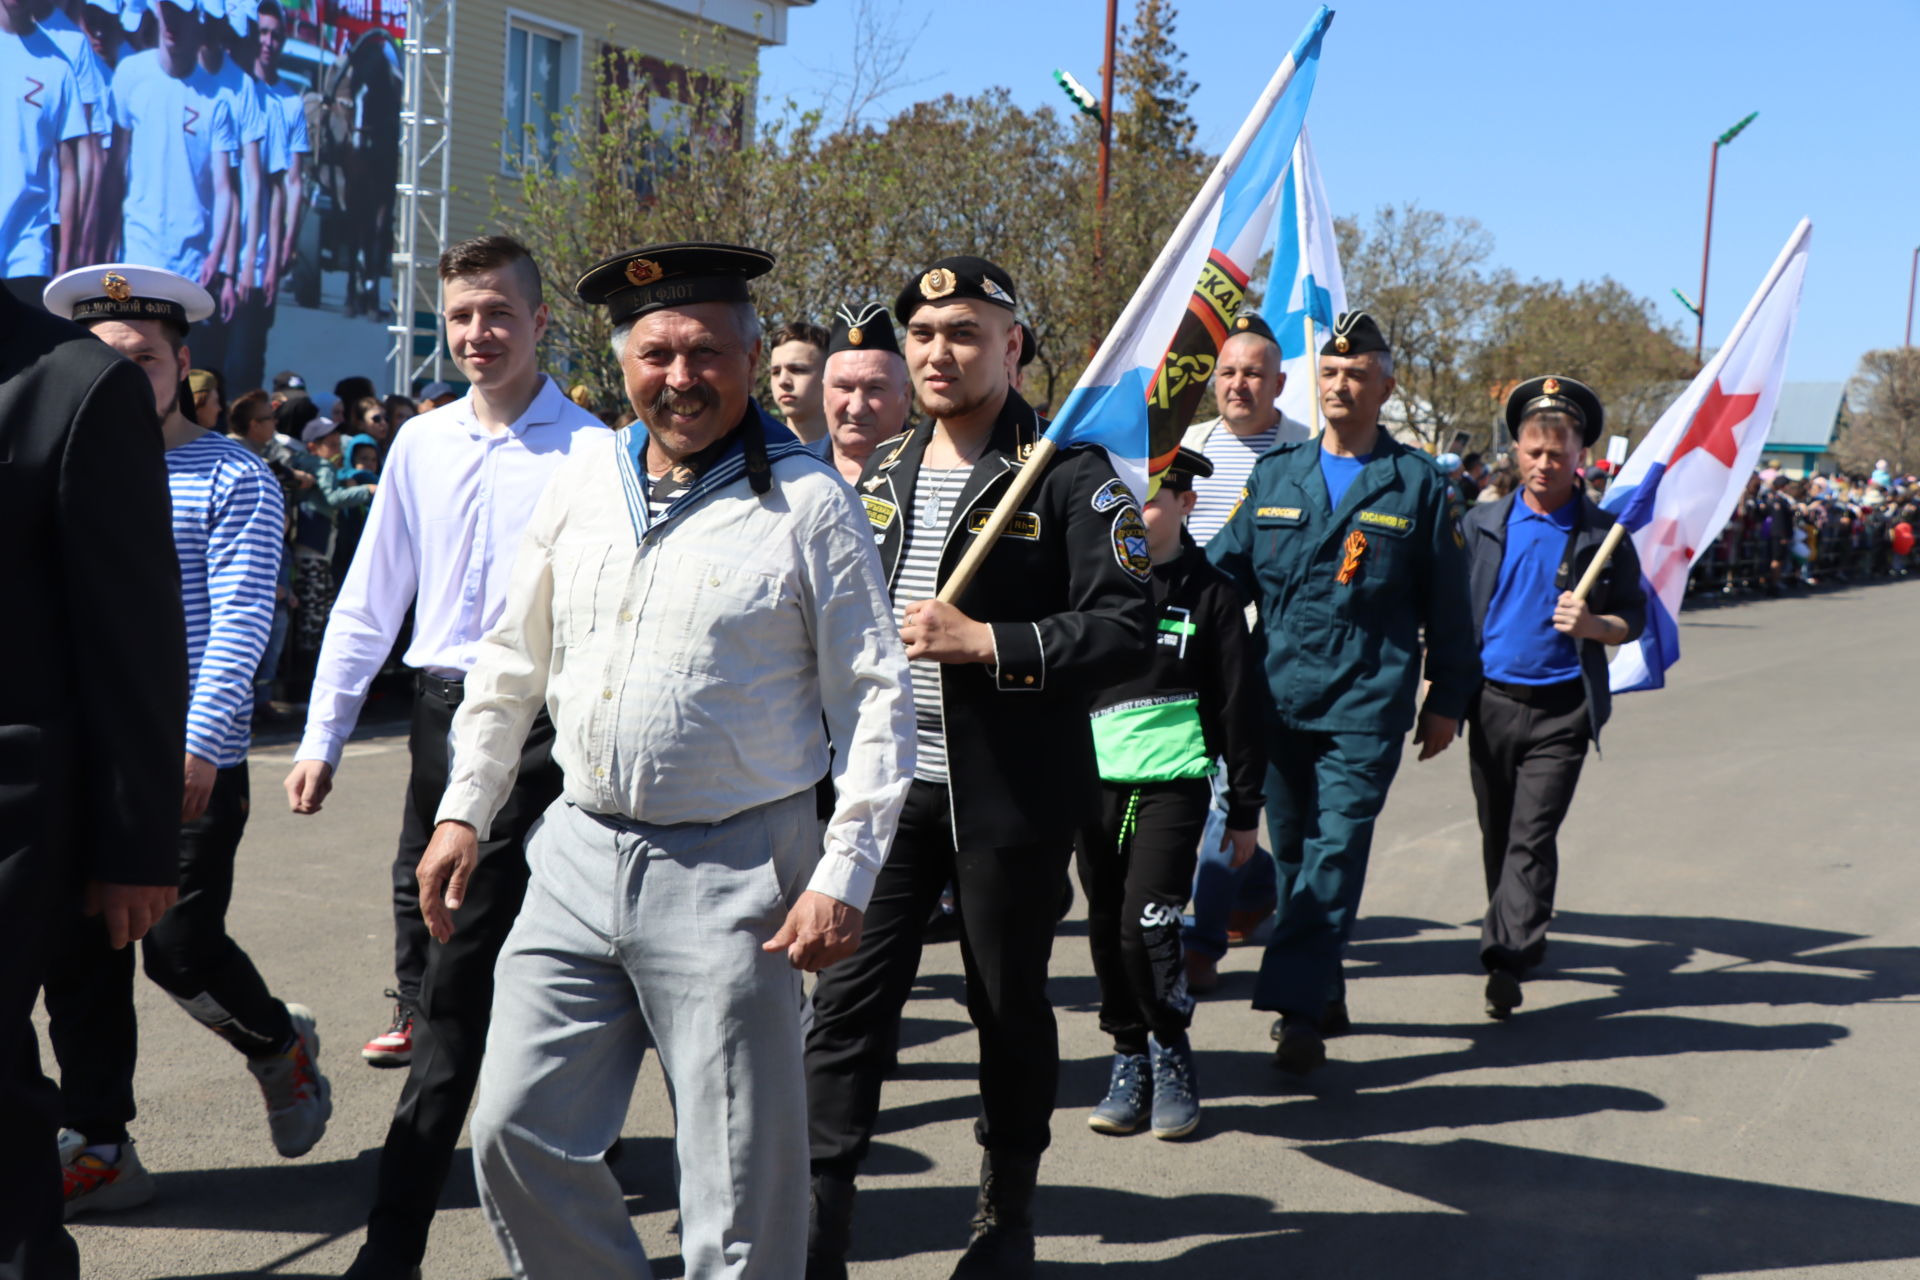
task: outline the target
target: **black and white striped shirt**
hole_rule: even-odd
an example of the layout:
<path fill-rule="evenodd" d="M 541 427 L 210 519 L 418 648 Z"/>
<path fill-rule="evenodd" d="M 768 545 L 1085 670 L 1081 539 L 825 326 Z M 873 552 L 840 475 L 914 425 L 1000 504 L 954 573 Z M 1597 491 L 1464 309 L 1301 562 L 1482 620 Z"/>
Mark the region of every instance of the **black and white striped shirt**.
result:
<path fill-rule="evenodd" d="M 907 604 L 933 598 L 938 592 L 940 566 L 947 534 L 974 466 L 969 464 L 944 471 L 922 467 L 917 480 L 894 590 L 895 625 L 903 625 Z M 946 784 L 948 775 L 941 697 L 941 663 L 925 658 L 911 660 L 917 743 L 915 778 Z"/>

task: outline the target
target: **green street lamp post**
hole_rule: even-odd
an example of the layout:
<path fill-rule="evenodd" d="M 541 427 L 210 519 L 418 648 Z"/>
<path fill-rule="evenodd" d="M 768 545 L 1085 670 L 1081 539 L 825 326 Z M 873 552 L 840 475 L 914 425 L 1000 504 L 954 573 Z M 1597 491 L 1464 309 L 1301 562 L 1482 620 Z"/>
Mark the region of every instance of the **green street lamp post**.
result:
<path fill-rule="evenodd" d="M 1694 309 L 1697 318 L 1696 341 L 1696 362 L 1700 361 L 1703 350 L 1705 313 L 1707 298 L 1708 266 L 1710 255 L 1718 150 L 1736 138 L 1758 115 L 1757 111 L 1749 114 L 1713 141 L 1711 153 L 1705 239 L 1703 250 L 1702 274 L 1698 307 Z"/>

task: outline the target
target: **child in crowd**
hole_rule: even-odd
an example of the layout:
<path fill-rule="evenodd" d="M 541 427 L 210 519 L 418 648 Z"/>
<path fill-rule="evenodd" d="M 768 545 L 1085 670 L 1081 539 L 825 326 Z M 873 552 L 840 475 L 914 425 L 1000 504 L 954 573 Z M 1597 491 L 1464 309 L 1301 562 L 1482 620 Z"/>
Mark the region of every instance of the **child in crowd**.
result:
<path fill-rule="evenodd" d="M 1195 503 L 1193 478 L 1212 475 L 1212 462 L 1184 446 L 1143 511 L 1157 624 L 1154 662 L 1147 674 L 1095 696 L 1092 726 L 1104 792 L 1101 823 L 1080 833 L 1076 863 L 1088 902 L 1090 947 L 1102 997 L 1100 1027 L 1113 1038 L 1115 1054 L 1108 1094 L 1087 1118 L 1095 1132 L 1126 1135 L 1149 1123 L 1159 1139 L 1183 1138 L 1199 1125 L 1200 1109 L 1188 1031 L 1195 1002 L 1186 985 L 1182 943 L 1182 917 L 1211 800 L 1211 777 L 1224 756 L 1228 784 L 1226 838 L 1236 868 L 1253 856 L 1266 764 L 1260 729 L 1264 683 L 1240 590 L 1210 565 L 1183 527 Z"/>

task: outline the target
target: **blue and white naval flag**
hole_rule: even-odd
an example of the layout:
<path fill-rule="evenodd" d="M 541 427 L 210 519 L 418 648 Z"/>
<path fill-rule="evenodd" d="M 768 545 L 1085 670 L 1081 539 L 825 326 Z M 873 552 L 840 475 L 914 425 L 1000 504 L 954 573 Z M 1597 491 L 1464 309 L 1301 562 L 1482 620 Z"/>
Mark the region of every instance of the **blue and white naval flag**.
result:
<path fill-rule="evenodd" d="M 1322 5 L 1284 59 L 1053 422 L 1047 435 L 1060 447 L 1091 442 L 1106 448 L 1119 475 L 1143 497 L 1148 491 L 1147 479 L 1165 470 L 1207 386 L 1233 316 L 1246 295 L 1250 273 L 1266 243 L 1285 187 L 1284 178 L 1315 82 L 1321 40 L 1334 14 Z"/>
<path fill-rule="evenodd" d="M 1348 309 L 1332 213 L 1311 147 L 1308 130 L 1303 126 L 1293 151 L 1275 227 L 1274 250 L 1263 300 L 1264 317 L 1280 343 L 1286 381 L 1278 401 L 1283 415 L 1318 430 L 1316 353 L 1329 335 L 1336 315 Z"/>
<path fill-rule="evenodd" d="M 1619 650 L 1610 667 L 1610 686 L 1616 692 L 1663 687 L 1665 671 L 1679 659 L 1678 617 L 1690 568 L 1725 526 L 1763 449 L 1783 379 L 1806 267 L 1811 224 L 1803 218 L 1726 341 L 1628 459 L 1600 503 L 1627 527 L 1639 557 L 1648 601 L 1647 626 L 1640 640 Z"/>

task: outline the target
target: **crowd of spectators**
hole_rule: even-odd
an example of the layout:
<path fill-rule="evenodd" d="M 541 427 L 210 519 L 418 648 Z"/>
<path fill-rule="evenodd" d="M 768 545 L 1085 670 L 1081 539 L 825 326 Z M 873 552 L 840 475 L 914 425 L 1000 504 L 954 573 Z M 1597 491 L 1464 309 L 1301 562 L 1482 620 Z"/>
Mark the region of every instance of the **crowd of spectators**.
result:
<path fill-rule="evenodd" d="M 193 398 L 191 416 L 203 427 L 233 436 L 266 462 L 280 484 L 286 500 L 286 541 L 272 633 L 255 682 L 255 722 L 259 725 L 292 724 L 300 719 L 294 704 L 304 701 L 338 583 L 344 578 L 378 487 L 381 468 L 396 433 L 418 412 L 456 398 L 445 382 L 421 387 L 418 399 L 401 395 L 379 396 L 371 379 L 351 376 L 336 384 L 330 397 L 316 398 L 299 374 L 285 370 L 274 377 L 270 388 L 253 388 L 230 397 L 217 372 L 195 369 L 187 378 Z M 404 635 L 395 650 L 392 675 L 399 677 L 397 654 L 404 649 Z"/>

